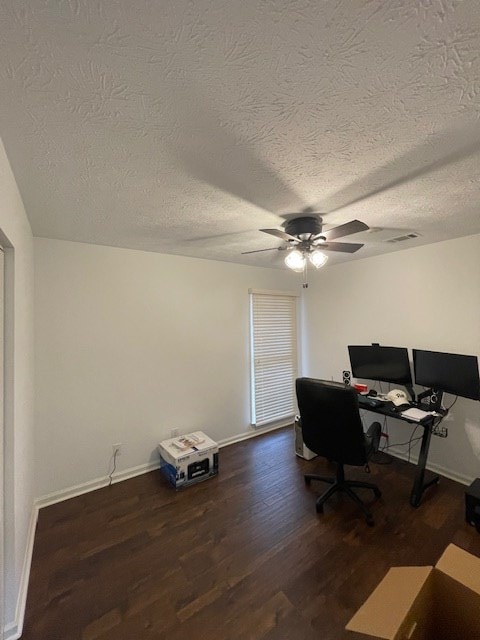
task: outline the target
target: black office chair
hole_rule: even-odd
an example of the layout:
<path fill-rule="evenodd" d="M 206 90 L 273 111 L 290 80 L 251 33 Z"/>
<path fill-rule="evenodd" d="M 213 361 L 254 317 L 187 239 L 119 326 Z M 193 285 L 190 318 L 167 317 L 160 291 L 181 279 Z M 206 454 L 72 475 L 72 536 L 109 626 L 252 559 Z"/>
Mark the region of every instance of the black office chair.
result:
<path fill-rule="evenodd" d="M 357 488 L 367 488 L 372 490 L 377 498 L 381 497 L 381 492 L 374 483 L 345 480 L 344 465 L 365 466 L 368 462 L 369 455 L 378 445 L 380 434 L 380 426 L 377 422 L 368 438 L 364 433 L 359 411 L 357 393 L 354 389 L 343 384 L 308 378 L 298 378 L 296 382 L 296 391 L 304 443 L 310 450 L 338 464 L 336 478 L 305 474 L 305 481 L 308 486 L 313 479 L 332 484 L 317 500 L 316 507 L 317 513 L 323 512 L 323 505 L 336 491 L 345 492 L 362 510 L 370 527 L 374 524 L 373 516 L 365 504 L 352 489 Z"/>

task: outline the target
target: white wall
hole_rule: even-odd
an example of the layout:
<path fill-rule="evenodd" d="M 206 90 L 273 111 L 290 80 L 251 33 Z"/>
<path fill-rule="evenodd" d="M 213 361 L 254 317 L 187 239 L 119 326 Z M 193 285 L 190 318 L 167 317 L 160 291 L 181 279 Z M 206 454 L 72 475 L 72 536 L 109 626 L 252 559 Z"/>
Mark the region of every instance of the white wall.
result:
<path fill-rule="evenodd" d="M 113 443 L 123 443 L 118 471 L 156 461 L 156 444 L 177 427 L 182 433 L 201 428 L 219 440 L 249 432 L 248 287 L 300 291 L 301 277 L 285 270 L 269 270 L 217 262 L 37 238 L 35 242 L 36 410 L 36 475 L 37 497 L 107 476 Z M 304 300 L 304 370 L 307 375 L 339 379 L 342 370 L 349 367 L 347 344 L 377 343 L 472 354 L 480 354 L 480 290 L 477 284 L 480 273 L 480 235 L 334 266 L 310 274 L 310 285 Z M 480 433 L 480 403 L 459 398 L 446 424 L 451 432 L 447 439 L 432 439 L 430 462 L 463 482 L 479 475 L 480 462 L 475 456 L 465 431 L 466 420 Z M 390 424 L 391 443 L 407 440 L 410 427 L 392 420 Z"/>
<path fill-rule="evenodd" d="M 217 441 L 250 431 L 248 305 L 248 288 L 301 291 L 301 277 L 290 272 L 122 249 L 35 238 L 36 448 L 36 477 L 37 495 L 45 495 L 107 475 L 113 443 L 123 443 L 118 471 L 158 460 L 156 445 L 176 427 L 183 433 L 203 429 Z"/>
<path fill-rule="evenodd" d="M 2 244 L 7 247 L 5 259 L 5 459 L 5 517 L 6 605 L 5 620 L 9 635 L 15 634 L 17 623 L 16 616 L 18 599 L 22 597 L 22 578 L 28 542 L 33 503 L 33 244 L 30 226 L 26 216 L 20 195 L 3 146 L 0 140 L 0 236 Z"/>
<path fill-rule="evenodd" d="M 323 378 L 341 380 L 342 370 L 350 369 L 347 344 L 368 344 L 375 342 L 386 345 L 480 355 L 480 237 L 478 235 L 329 267 L 313 275 L 305 299 L 305 330 L 304 343 L 308 348 L 304 355 L 304 367 L 308 375 Z M 467 421 L 473 425 L 476 440 L 480 443 L 480 402 L 459 398 L 448 420 L 444 423 L 449 429 L 448 439 L 432 438 L 429 461 L 465 483 L 480 475 L 480 460 L 475 457 L 464 427 Z M 407 441 L 411 428 L 395 420 L 390 420 L 390 443 Z M 445 399 L 447 404 L 454 399 L 446 394 Z"/>

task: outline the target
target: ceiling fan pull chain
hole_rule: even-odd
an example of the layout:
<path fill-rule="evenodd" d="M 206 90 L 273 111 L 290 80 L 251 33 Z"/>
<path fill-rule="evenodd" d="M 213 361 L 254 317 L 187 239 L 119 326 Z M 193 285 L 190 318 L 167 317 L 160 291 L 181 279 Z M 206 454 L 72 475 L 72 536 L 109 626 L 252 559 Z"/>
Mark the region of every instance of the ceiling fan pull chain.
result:
<path fill-rule="evenodd" d="M 308 288 L 307 275 L 308 264 L 308 260 L 306 259 L 305 258 L 304 265 L 303 273 L 304 277 L 303 288 Z"/>

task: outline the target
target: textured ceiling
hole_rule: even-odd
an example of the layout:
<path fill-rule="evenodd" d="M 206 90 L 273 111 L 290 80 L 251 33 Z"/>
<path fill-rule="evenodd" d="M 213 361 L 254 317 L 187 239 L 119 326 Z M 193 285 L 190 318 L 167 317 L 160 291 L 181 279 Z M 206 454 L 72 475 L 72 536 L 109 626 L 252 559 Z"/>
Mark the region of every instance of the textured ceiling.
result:
<path fill-rule="evenodd" d="M 35 235 L 268 266 L 281 266 L 284 254 L 275 251 L 243 256 L 240 252 L 282 244 L 257 229 L 281 226 L 285 214 L 310 208 L 323 213 L 329 227 L 356 218 L 389 231 L 362 235 L 369 242 L 356 255 L 331 254 L 333 263 L 480 232 L 480 127 L 480 12 L 477 0 L 2 0 L 0 11 L 0 134 L 3 138 Z M 422 234 L 418 239 L 393 244 L 381 240 L 407 229 Z"/>

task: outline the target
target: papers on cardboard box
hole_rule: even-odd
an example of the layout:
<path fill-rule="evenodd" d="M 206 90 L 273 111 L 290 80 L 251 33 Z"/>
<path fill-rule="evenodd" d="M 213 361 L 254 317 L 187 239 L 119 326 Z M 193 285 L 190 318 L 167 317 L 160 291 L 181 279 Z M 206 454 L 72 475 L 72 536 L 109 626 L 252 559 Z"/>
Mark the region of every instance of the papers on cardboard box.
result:
<path fill-rule="evenodd" d="M 181 451 L 186 451 L 187 449 L 194 448 L 206 441 L 204 440 L 206 439 L 198 435 L 198 433 L 193 433 L 188 435 L 182 436 L 172 441 L 172 445 Z"/>

